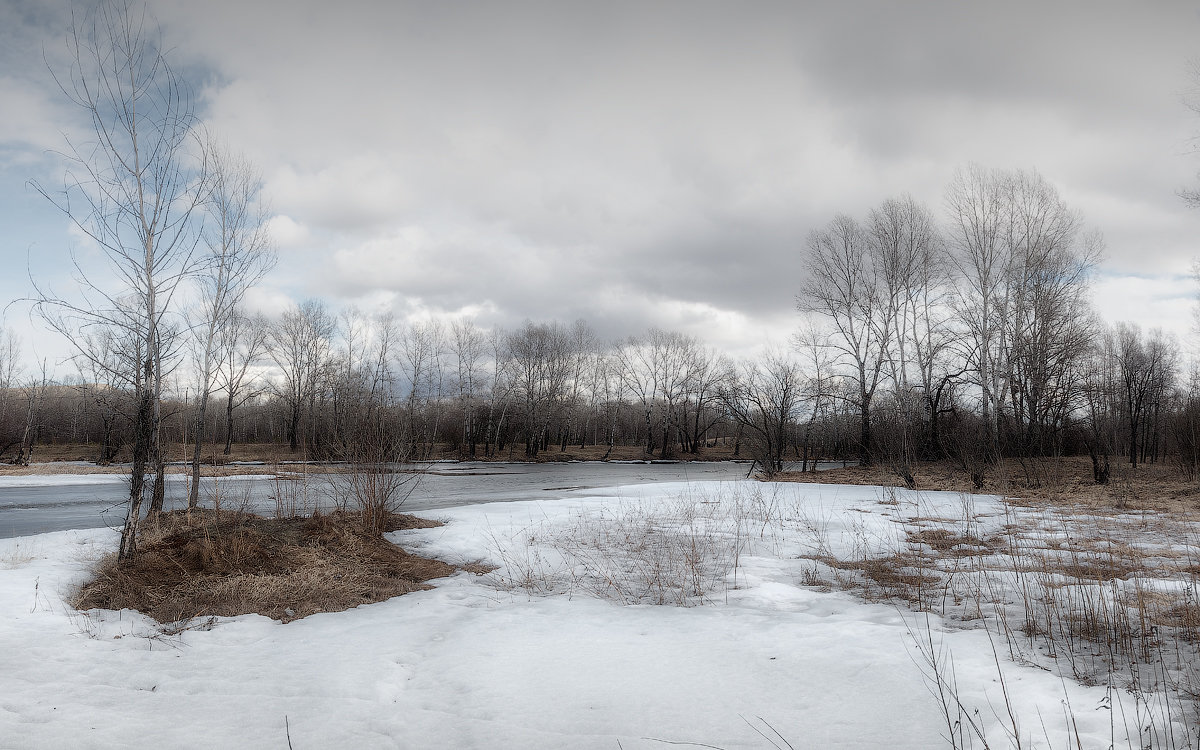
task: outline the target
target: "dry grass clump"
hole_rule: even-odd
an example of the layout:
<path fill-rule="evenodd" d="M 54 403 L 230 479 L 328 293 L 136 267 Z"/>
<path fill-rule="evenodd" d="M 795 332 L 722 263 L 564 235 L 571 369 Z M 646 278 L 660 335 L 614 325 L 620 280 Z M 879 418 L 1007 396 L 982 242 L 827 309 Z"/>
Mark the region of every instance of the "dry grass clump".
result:
<path fill-rule="evenodd" d="M 1087 555 L 1079 555 L 1069 560 L 1046 566 L 1046 570 L 1060 574 L 1079 581 L 1102 583 L 1116 579 L 1126 579 L 1137 572 L 1144 572 L 1142 567 L 1131 559 L 1105 556 Z"/>
<path fill-rule="evenodd" d="M 969 557 L 992 551 L 992 543 L 981 539 L 969 533 L 964 534 L 950 529 L 935 527 L 908 531 L 906 535 L 910 544 L 922 544 L 931 548 L 938 554 L 942 556 L 959 557 Z"/>
<path fill-rule="evenodd" d="M 888 556 L 853 560 L 838 560 L 830 562 L 830 566 L 840 570 L 855 571 L 861 574 L 864 580 L 864 592 L 870 598 L 874 598 L 871 584 L 878 588 L 879 594 L 884 598 L 896 598 L 918 603 L 925 602 L 931 589 L 942 581 L 941 577 L 930 572 L 919 556 L 895 553 Z"/>
<path fill-rule="evenodd" d="M 200 616 L 234 616 L 253 612 L 286 622 L 319 612 L 335 612 L 429 587 L 425 581 L 450 575 L 457 569 L 446 563 L 408 554 L 378 534 L 371 534 L 356 515 L 341 512 L 304 518 L 266 519 L 245 512 L 175 511 L 143 525 L 137 558 L 119 566 L 113 556 L 99 563 L 93 579 L 81 587 L 73 603 L 76 608 L 137 609 L 163 624 Z M 386 531 L 441 525 L 400 513 L 387 518 Z"/>

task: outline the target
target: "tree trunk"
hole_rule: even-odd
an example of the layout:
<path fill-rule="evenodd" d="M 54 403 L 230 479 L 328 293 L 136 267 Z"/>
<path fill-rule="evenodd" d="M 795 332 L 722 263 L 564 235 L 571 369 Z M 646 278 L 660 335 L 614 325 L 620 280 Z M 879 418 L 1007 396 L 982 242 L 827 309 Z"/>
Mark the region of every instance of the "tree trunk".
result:
<path fill-rule="evenodd" d="M 940 418 L 939 399 L 927 399 L 927 405 L 930 410 L 930 429 L 927 450 L 927 457 L 935 459 L 941 457 Z"/>
<path fill-rule="evenodd" d="M 861 466 L 869 466 L 872 464 L 871 441 L 870 406 L 871 397 L 863 392 L 861 400 L 860 449 L 859 453 Z"/>
<path fill-rule="evenodd" d="M 615 420 L 610 420 L 607 431 L 607 448 L 605 453 L 601 459 L 603 461 L 607 461 L 612 453 L 615 443 Z"/>
<path fill-rule="evenodd" d="M 112 420 L 111 416 L 102 416 L 102 439 L 99 460 L 99 464 L 108 464 L 111 460 L 112 453 L 114 452 L 111 446 Z"/>
<path fill-rule="evenodd" d="M 290 452 L 294 454 L 298 451 L 299 445 L 300 413 L 300 404 L 298 400 L 291 408 L 289 427 L 288 431 Z"/>
<path fill-rule="evenodd" d="M 189 489 L 188 506 L 189 511 L 198 508 L 198 490 L 200 478 L 200 466 L 203 441 L 208 393 L 202 393 L 199 401 L 197 414 L 194 425 L 195 437 L 192 461 L 192 478 Z"/>
<path fill-rule="evenodd" d="M 231 390 L 227 396 L 225 408 L 225 444 L 223 454 L 227 456 L 231 455 L 232 437 L 232 418 L 234 406 L 234 397 Z"/>
<path fill-rule="evenodd" d="M 28 405 L 26 422 L 17 458 L 15 462 L 18 465 L 28 466 L 31 459 L 34 440 L 34 424 L 36 416 L 36 405 L 35 407 L 36 396 L 31 396 Z"/>
<path fill-rule="evenodd" d="M 130 489 L 130 498 L 119 547 L 118 561 L 131 560 L 137 554 L 137 532 L 140 519 L 145 474 L 148 462 L 150 446 L 150 427 L 152 419 L 152 396 L 147 388 L 140 396 L 134 423 L 134 437 Z M 151 372 L 151 365 L 147 362 L 146 370 Z"/>
<path fill-rule="evenodd" d="M 1130 449 L 1129 447 L 1130 463 L 1134 469 L 1138 464 L 1138 442 L 1139 425 L 1137 420 L 1134 416 L 1131 410 L 1130 423 Z"/>
<path fill-rule="evenodd" d="M 162 452 L 161 437 L 157 424 L 154 424 L 152 429 L 150 459 L 153 465 L 154 475 L 151 502 L 149 509 L 149 514 L 157 514 L 162 512 L 165 500 L 165 464 Z"/>
<path fill-rule="evenodd" d="M 1107 451 L 1098 452 L 1094 443 L 1088 441 L 1087 446 L 1092 463 L 1094 480 L 1096 484 L 1105 485 L 1109 484 L 1110 470 L 1109 457 Z"/>
<path fill-rule="evenodd" d="M 646 416 L 647 434 L 646 455 L 652 456 L 655 448 L 654 439 L 654 432 L 652 422 L 652 414 L 651 410 L 647 409 L 645 414 Z"/>

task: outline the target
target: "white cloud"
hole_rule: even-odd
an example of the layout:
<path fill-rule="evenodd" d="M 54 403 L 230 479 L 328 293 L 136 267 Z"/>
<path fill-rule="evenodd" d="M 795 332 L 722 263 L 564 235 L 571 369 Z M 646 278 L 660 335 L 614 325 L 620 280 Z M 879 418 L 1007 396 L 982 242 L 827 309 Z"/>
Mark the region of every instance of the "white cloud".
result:
<path fill-rule="evenodd" d="M 308 246 L 312 241 L 312 233 L 306 226 L 285 215 L 276 215 L 267 220 L 267 228 L 269 235 L 278 249 L 286 251 L 288 249 Z"/>
<path fill-rule="evenodd" d="M 1180 274 L 1139 275 L 1103 275 L 1093 285 L 1093 300 L 1098 310 L 1108 322 L 1125 321 L 1135 323 L 1145 329 L 1159 328 L 1185 342 L 1192 338 L 1191 332 L 1193 315 L 1200 286 L 1189 276 Z"/>

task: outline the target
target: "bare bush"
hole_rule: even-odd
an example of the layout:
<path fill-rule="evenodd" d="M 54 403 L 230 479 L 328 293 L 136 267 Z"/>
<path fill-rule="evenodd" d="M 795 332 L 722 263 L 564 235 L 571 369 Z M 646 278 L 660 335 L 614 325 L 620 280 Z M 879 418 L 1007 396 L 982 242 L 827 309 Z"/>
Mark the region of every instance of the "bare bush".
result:
<path fill-rule="evenodd" d="M 556 527 L 544 524 L 527 528 L 514 539 L 492 541 L 503 567 L 492 575 L 499 586 L 511 589 L 519 588 L 536 595 L 578 591 L 620 603 L 689 606 L 703 604 L 736 587 L 740 558 L 752 543 L 762 543 L 778 519 L 776 503 L 756 488 L 752 492 L 738 487 L 719 497 L 680 496 L 665 503 L 628 501 L 596 511 L 582 510 L 569 525 Z"/>

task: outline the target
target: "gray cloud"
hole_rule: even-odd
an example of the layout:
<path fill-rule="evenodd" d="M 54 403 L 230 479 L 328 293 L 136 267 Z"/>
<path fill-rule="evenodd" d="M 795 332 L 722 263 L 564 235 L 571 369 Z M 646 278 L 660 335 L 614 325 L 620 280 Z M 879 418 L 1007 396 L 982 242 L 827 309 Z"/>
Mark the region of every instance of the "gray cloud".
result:
<path fill-rule="evenodd" d="M 999 167 L 1037 167 L 1108 237 L 1111 270 L 1177 274 L 1188 265 L 1198 220 L 1173 195 L 1198 166 L 1185 155 L 1195 123 L 1180 101 L 1200 20 L 1189 4 L 1054 3 L 582 3 L 209 2 L 158 0 L 151 4 L 187 71 L 206 71 L 201 87 L 206 121 L 262 167 L 284 237 L 276 290 L 381 305 L 416 314 L 472 308 L 494 321 L 584 317 L 613 334 L 675 324 L 734 344 L 792 324 L 792 298 L 802 278 L 804 236 L 839 212 L 858 214 L 897 192 L 910 192 L 940 212 L 943 189 L 955 168 L 972 160 Z M 46 23 L 22 23 L 29 34 L 45 34 Z"/>

